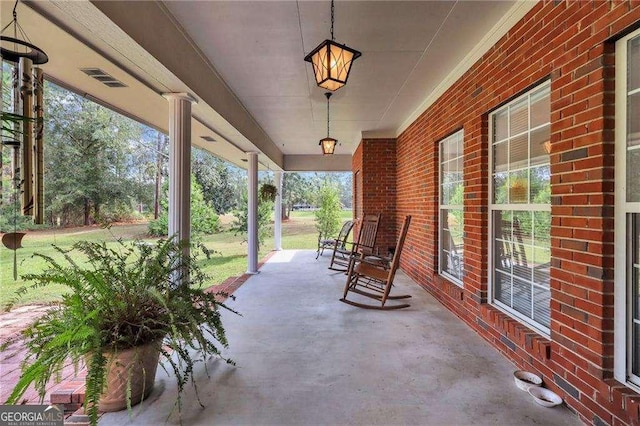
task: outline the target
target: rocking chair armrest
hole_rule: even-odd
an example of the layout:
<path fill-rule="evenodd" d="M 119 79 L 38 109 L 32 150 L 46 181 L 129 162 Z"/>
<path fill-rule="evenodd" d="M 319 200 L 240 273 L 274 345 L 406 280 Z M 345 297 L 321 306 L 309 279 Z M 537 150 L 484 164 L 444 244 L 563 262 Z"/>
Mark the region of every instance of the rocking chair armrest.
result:
<path fill-rule="evenodd" d="M 393 261 L 393 257 L 388 256 L 374 255 L 364 255 L 360 260 L 361 262 L 366 263 L 373 266 L 382 267 L 388 269 Z"/>

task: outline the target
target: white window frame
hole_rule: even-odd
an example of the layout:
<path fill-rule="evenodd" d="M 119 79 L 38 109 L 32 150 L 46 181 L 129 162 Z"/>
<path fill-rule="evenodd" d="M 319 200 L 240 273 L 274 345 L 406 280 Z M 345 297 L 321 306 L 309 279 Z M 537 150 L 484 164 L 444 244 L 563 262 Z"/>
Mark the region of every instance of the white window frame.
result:
<path fill-rule="evenodd" d="M 615 91 L 615 185 L 614 266 L 615 270 L 614 281 L 614 378 L 640 392 L 640 377 L 632 374 L 632 328 L 630 327 L 633 315 L 632 300 L 633 295 L 628 278 L 628 269 L 627 258 L 630 247 L 630 236 L 627 229 L 627 214 L 632 213 L 640 213 L 640 202 L 626 202 L 627 178 L 627 137 L 627 45 L 630 40 L 640 36 L 640 30 L 636 30 L 616 42 L 615 53 L 616 84 Z"/>
<path fill-rule="evenodd" d="M 522 314 L 515 309 L 502 303 L 494 298 L 494 272 L 495 274 L 494 261 L 494 211 L 519 211 L 523 210 L 523 206 L 527 206 L 527 210 L 532 211 L 551 211 L 551 204 L 546 205 L 514 203 L 494 204 L 494 190 L 493 179 L 494 165 L 493 142 L 493 117 L 498 113 L 502 112 L 506 108 L 517 103 L 533 94 L 546 86 L 550 88 L 550 81 L 547 80 L 508 102 L 491 112 L 488 117 L 489 123 L 489 158 L 488 181 L 488 204 L 489 208 L 488 245 L 488 298 L 491 305 L 520 321 L 546 337 L 550 337 L 550 328 L 545 326 Z M 547 125 L 546 124 L 532 128 L 527 127 L 527 132 L 530 133 L 537 129 Z M 530 161 L 530 153 L 527 161 Z M 532 304 L 534 299 L 532 294 Z M 531 170 L 530 166 L 527 170 Z M 549 115 L 549 122 L 551 118 Z"/>
<path fill-rule="evenodd" d="M 460 278 L 454 276 L 447 271 L 442 269 L 441 257 L 444 250 L 444 242 L 442 239 L 444 223 L 448 218 L 443 217 L 442 213 L 443 209 L 450 210 L 460 210 L 462 213 L 464 228 L 464 204 L 460 205 L 442 204 L 443 186 L 443 145 L 455 138 L 461 140 L 463 147 L 463 151 L 455 160 L 461 159 L 464 163 L 464 130 L 462 129 L 441 140 L 438 145 L 439 149 L 439 185 L 440 189 L 439 196 L 439 221 L 438 238 L 439 242 L 438 257 L 438 273 L 462 288 L 463 287 L 464 267 L 464 255 L 460 261 Z M 464 253 L 464 243 L 463 241 L 462 249 Z M 454 160 L 455 159 L 448 159 L 447 162 Z"/>

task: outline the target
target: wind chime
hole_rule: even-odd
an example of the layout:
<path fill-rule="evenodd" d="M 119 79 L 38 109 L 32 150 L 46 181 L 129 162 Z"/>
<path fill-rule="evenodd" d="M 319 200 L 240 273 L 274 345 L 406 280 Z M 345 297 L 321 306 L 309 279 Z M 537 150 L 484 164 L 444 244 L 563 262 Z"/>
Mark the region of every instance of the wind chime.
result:
<path fill-rule="evenodd" d="M 31 216 L 35 224 L 42 224 L 44 220 L 44 202 L 43 179 L 44 166 L 43 149 L 43 114 L 44 110 L 43 97 L 43 70 L 33 65 L 42 65 L 49 61 L 43 50 L 32 44 L 24 31 L 18 22 L 16 9 L 18 4 L 16 0 L 13 10 L 13 20 L 0 30 L 0 53 L 2 60 L 13 64 L 12 105 L 13 109 L 11 113 L 2 112 L 3 126 L 11 121 L 14 130 L 9 131 L 12 137 L 6 139 L 3 131 L 2 144 L 13 148 L 12 170 L 13 175 L 14 211 L 14 231 L 2 235 L 2 244 L 7 248 L 14 251 L 14 280 L 17 280 L 17 259 L 16 250 L 22 247 L 21 242 L 25 234 L 17 231 L 18 215 Z M 13 36 L 4 36 L 5 31 L 13 29 Z M 16 199 L 20 195 L 20 213 Z"/>

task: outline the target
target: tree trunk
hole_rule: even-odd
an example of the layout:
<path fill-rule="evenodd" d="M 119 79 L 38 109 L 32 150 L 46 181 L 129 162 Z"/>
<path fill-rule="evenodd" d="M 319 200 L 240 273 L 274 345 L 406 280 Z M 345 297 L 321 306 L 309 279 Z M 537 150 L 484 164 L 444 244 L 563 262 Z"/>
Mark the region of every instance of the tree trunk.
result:
<path fill-rule="evenodd" d="M 84 200 L 84 225 L 86 226 L 90 225 L 89 221 L 90 213 L 90 206 L 88 198 L 85 197 Z"/>

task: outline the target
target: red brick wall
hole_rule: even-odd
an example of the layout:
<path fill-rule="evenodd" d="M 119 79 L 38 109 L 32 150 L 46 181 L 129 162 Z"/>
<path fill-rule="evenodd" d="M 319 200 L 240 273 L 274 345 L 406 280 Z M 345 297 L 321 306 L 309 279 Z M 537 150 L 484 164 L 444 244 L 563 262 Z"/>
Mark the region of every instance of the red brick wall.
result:
<path fill-rule="evenodd" d="M 562 395 L 568 405 L 590 424 L 639 424 L 640 397 L 613 379 L 613 141 L 614 41 L 640 22 L 640 2 L 609 2 L 545 1 L 538 4 L 407 129 L 398 138 L 395 144 L 395 169 L 385 167 L 383 175 L 370 172 L 389 163 L 393 141 L 363 141 L 354 158 L 354 170 L 359 161 L 363 176 L 362 206 L 365 212 L 382 211 L 384 224 L 392 216 L 398 229 L 405 214 L 413 217 L 402 260 L 402 269 L 518 366 L 541 373 L 547 386 Z M 552 267 L 551 337 L 547 339 L 488 304 L 488 113 L 505 102 L 545 79 L 551 79 Z M 465 279 L 464 290 L 437 275 L 438 141 L 459 128 L 464 128 Z M 387 194 L 392 174 L 395 178 L 396 195 Z M 384 227 L 385 242 L 392 229 Z M 386 213 L 393 203 L 396 212 Z"/>
<path fill-rule="evenodd" d="M 381 214 L 380 223 L 376 241 L 376 246 L 381 255 L 387 255 L 389 248 L 395 247 L 397 230 L 396 223 L 396 139 L 363 139 L 355 152 L 352 163 L 354 173 L 359 172 L 354 181 L 356 200 L 355 204 L 360 211 L 353 212 L 360 218 L 363 214 Z M 361 187 L 357 186 L 361 182 Z"/>
<path fill-rule="evenodd" d="M 357 148 L 352 158 L 352 169 L 354 174 L 353 179 L 353 194 L 354 198 L 353 209 L 353 218 L 361 218 L 363 214 L 363 199 L 362 190 L 363 186 L 362 181 L 362 168 L 363 160 L 362 153 L 363 155 L 362 143 Z M 356 233 L 354 229 L 354 236 Z"/>

